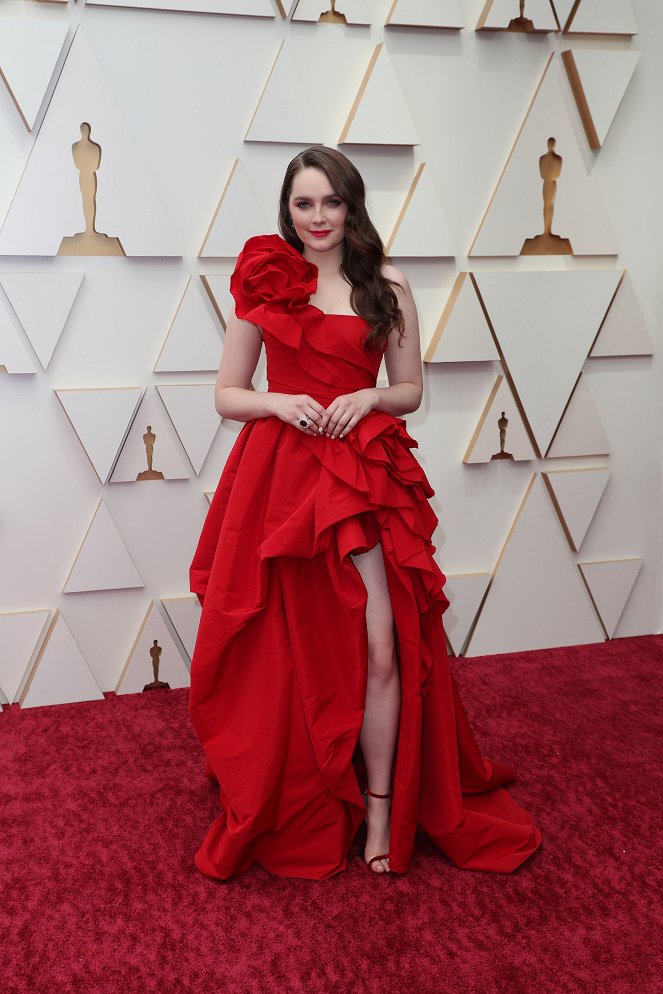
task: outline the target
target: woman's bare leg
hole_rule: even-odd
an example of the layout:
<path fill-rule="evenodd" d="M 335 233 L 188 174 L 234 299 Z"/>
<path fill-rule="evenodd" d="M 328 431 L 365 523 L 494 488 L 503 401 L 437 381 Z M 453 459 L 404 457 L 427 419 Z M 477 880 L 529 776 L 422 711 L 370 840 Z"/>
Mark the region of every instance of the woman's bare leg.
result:
<path fill-rule="evenodd" d="M 379 544 L 368 552 L 352 557 L 367 589 L 366 617 L 368 640 L 368 679 L 364 718 L 360 735 L 360 742 L 367 770 L 369 790 L 379 794 L 387 794 L 391 787 L 391 774 L 400 710 L 401 697 L 399 676 L 395 653 L 393 618 L 381 548 Z M 389 851 L 389 820 L 390 800 L 369 797 L 367 799 L 367 839 L 364 858 L 367 863 L 372 856 Z M 385 859 L 372 863 L 372 869 L 379 873 L 389 871 L 389 861 Z"/>

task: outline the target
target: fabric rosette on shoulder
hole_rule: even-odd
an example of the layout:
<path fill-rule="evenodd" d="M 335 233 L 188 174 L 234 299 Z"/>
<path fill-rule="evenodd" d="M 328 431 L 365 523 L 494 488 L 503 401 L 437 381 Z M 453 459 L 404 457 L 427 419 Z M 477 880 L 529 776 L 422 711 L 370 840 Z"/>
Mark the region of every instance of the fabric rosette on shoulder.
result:
<path fill-rule="evenodd" d="M 277 335 L 281 341 L 298 349 L 301 339 L 301 325 L 297 318 L 297 312 L 306 306 L 311 295 L 317 288 L 318 268 L 278 235 L 262 235 L 249 238 L 240 254 L 230 281 L 230 289 L 235 301 L 237 316 L 253 323 Z"/>

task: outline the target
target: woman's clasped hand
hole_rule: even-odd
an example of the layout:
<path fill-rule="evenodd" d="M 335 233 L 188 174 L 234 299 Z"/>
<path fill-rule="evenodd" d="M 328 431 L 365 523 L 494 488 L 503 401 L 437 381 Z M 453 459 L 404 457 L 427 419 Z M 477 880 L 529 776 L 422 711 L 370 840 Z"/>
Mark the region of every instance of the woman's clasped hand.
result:
<path fill-rule="evenodd" d="M 323 434 L 333 439 L 341 439 L 358 424 L 360 420 L 377 407 L 378 401 L 377 389 L 367 388 L 337 397 L 326 409 L 318 402 L 308 395 L 273 394 L 273 402 L 274 414 L 284 422 L 295 425 L 306 434 L 313 435 Z"/>

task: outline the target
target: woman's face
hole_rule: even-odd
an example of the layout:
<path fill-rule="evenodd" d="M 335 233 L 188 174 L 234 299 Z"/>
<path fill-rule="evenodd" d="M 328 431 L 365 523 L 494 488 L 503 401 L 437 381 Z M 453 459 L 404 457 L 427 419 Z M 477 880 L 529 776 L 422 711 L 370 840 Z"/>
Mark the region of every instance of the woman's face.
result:
<path fill-rule="evenodd" d="M 332 188 L 326 174 L 321 170 L 314 167 L 306 167 L 295 174 L 292 184 L 288 205 L 294 225 L 294 230 L 306 248 L 314 252 L 325 252 L 338 246 L 343 240 L 345 232 L 345 221 L 348 210 L 347 205 Z"/>

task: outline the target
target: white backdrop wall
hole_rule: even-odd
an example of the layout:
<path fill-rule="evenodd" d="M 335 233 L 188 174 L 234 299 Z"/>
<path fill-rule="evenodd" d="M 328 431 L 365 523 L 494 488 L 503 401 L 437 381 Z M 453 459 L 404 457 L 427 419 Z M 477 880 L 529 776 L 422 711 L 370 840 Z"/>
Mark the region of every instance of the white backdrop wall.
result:
<path fill-rule="evenodd" d="M 409 276 L 419 304 L 424 349 L 434 331 L 458 273 L 627 269 L 654 345 L 654 357 L 589 358 L 584 369 L 611 447 L 611 455 L 466 465 L 461 461 L 499 369 L 495 362 L 427 364 L 424 404 L 407 422 L 436 493 L 438 561 L 449 575 L 493 572 L 533 472 L 609 465 L 612 474 L 579 554 L 567 549 L 567 565 L 547 569 L 525 557 L 479 645 L 481 651 L 501 651 L 569 642 L 569 579 L 578 562 L 642 557 L 643 565 L 614 635 L 648 634 L 660 629 L 662 375 L 660 362 L 663 303 L 660 241 L 663 219 L 660 173 L 663 139 L 658 125 L 663 84 L 663 8 L 658 0 L 633 0 L 638 36 L 475 33 L 484 0 L 460 0 L 463 31 L 383 27 L 393 0 L 364 0 L 372 25 L 340 27 L 284 21 L 273 3 L 273 19 L 6 0 L 0 4 L 0 52 L 4 17 L 64 22 L 90 47 L 169 225 L 175 247 L 138 249 L 131 258 L 65 257 L 7 252 L 0 237 L 0 274 L 83 272 L 85 277 L 46 372 L 35 361 L 35 374 L 0 374 L 0 613 L 59 609 L 101 690 L 115 689 L 151 601 L 188 595 L 188 567 L 215 484 L 240 426 L 222 423 L 198 478 L 144 483 L 101 483 L 53 391 L 77 388 L 140 387 L 155 395 L 157 385 L 211 383 L 213 372 L 156 373 L 153 367 L 189 277 L 230 274 L 233 258 L 200 259 L 198 254 L 234 160 L 238 158 L 274 231 L 277 195 L 284 167 L 302 145 L 243 141 L 280 44 L 285 39 L 314 111 L 304 143 L 336 143 L 375 45 L 384 42 L 419 140 L 418 146 L 344 145 L 366 178 L 373 215 L 386 241 L 419 164 L 424 162 L 441 200 L 457 250 L 455 258 L 394 258 Z M 576 110 L 571 120 L 592 184 L 602 194 L 619 246 L 619 256 L 469 257 L 468 252 L 549 56 L 565 47 L 606 51 L 638 50 L 642 56 L 602 149 L 590 152 Z M 142 578 L 145 587 L 64 594 L 62 588 L 100 498 L 104 500 Z M 57 69 L 33 129 L 28 132 L 6 87 L 0 83 L 0 219 L 20 207 L 20 183 L 26 163 L 35 163 L 57 101 Z M 545 612 L 524 641 L 517 629 L 533 586 Z M 99 230 L 122 237 L 119 211 L 105 213 Z M 99 170 L 99 211 L 110 178 Z M 48 228 L 48 196 L 34 225 Z M 30 652 L 11 663 L 28 673 Z M 102 142 L 107 163 L 112 151 L 92 125 L 92 138 Z"/>

